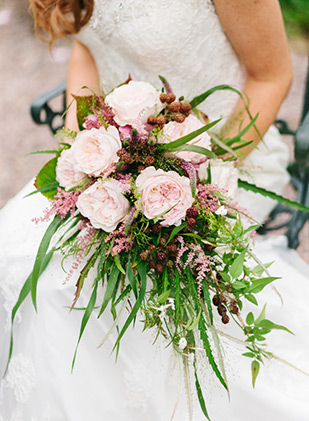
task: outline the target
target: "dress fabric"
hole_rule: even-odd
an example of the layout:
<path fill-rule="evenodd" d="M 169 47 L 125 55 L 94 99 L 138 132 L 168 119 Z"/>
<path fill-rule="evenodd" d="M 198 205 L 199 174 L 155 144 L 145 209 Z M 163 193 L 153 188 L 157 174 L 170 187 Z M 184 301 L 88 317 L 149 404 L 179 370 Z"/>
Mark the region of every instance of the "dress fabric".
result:
<path fill-rule="evenodd" d="M 165 421 L 169 420 L 182 421 L 189 419 L 181 362 L 173 350 L 160 340 L 153 345 L 154 332 L 141 332 L 141 323 L 137 320 L 135 327 L 129 329 L 122 341 L 117 364 L 111 351 L 117 334 L 113 332 L 101 348 L 96 348 L 112 326 L 112 319 L 107 310 L 100 319 L 92 317 L 81 341 L 74 370 L 71 375 L 71 364 L 83 314 L 78 310 L 70 311 L 76 277 L 64 284 L 66 275 L 61 268 L 62 255 L 56 253 L 38 283 L 38 315 L 34 310 L 29 297 L 17 315 L 14 331 L 14 351 L 7 375 L 0 383 L 0 421 Z M 244 79 L 244 73 L 239 61 L 226 37 L 210 0 L 96 0 L 95 9 L 91 22 L 77 36 L 91 51 L 97 63 L 103 88 L 107 92 L 127 79 L 129 73 L 136 80 L 148 81 L 160 88 L 158 73 L 166 77 L 177 94 L 189 99 L 215 85 L 227 83 L 241 89 Z M 280 331 L 274 331 L 269 341 L 269 349 L 280 357 L 272 359 L 262 368 L 254 391 L 250 381 L 250 360 L 239 356 L 245 349 L 239 341 L 221 336 L 225 346 L 225 357 L 231 397 L 230 401 L 207 365 L 200 356 L 201 375 L 209 413 L 213 421 L 256 421 L 260 420 L 309 421 L 309 376 L 295 368 L 290 363 L 309 373 L 307 351 L 309 347 L 308 329 L 309 311 L 304 298 L 309 294 L 308 267 L 294 251 L 287 249 L 284 237 L 258 240 L 255 249 L 260 259 L 265 262 L 275 261 L 271 269 L 273 276 L 283 276 L 277 283 L 284 305 L 276 292 L 269 286 L 261 293 L 260 304 L 267 302 L 267 317 L 277 323 L 287 325 L 296 336 Z M 36 225 L 30 219 L 42 215 L 49 202 L 39 194 L 23 199 L 34 188 L 31 181 L 19 194 L 9 201 L 0 213 L 0 365 L 3 372 L 8 354 L 11 310 L 17 299 L 21 287 L 32 268 L 37 248 L 47 225 L 43 223 Z M 264 144 L 247 159 L 258 184 L 280 192 L 288 179 L 285 169 L 287 152 L 276 130 L 273 126 L 264 138 Z M 233 94 L 219 93 L 202 104 L 201 108 L 212 119 L 229 115 L 237 99 Z M 238 198 L 252 215 L 262 221 L 274 203 L 245 194 Z M 202 421 L 204 417 L 194 396 L 194 383 L 192 383 L 193 409 L 193 421 Z M 78 303 L 79 308 L 85 306 L 91 290 L 91 274 Z M 218 329 L 237 337 L 237 333 L 218 322 Z M 71 261 L 64 266 L 69 270 Z"/>

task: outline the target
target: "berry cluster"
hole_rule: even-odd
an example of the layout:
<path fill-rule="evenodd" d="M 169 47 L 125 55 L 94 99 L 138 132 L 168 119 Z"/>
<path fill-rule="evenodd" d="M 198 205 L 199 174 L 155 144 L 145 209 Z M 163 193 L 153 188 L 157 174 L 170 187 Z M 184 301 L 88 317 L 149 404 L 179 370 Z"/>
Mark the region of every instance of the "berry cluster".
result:
<path fill-rule="evenodd" d="M 167 105 L 163 113 L 158 116 L 150 116 L 148 119 L 148 123 L 155 126 L 161 127 L 165 125 L 168 121 L 174 121 L 180 123 L 184 122 L 185 118 L 190 114 L 192 108 L 190 104 L 186 102 L 182 102 L 182 97 L 177 102 L 175 94 L 171 93 L 167 94 L 168 93 L 160 93 L 160 101 Z"/>
<path fill-rule="evenodd" d="M 175 260 L 177 255 L 178 247 L 175 242 L 168 243 L 168 236 L 162 236 L 159 241 L 158 247 L 151 243 L 148 247 L 148 249 L 141 252 L 140 255 L 141 260 L 148 262 L 150 269 L 154 269 L 157 273 L 162 274 L 166 266 L 170 269 L 174 268 Z M 162 228 L 161 224 L 158 223 L 153 225 L 151 229 L 154 234 L 159 234 Z"/>
<path fill-rule="evenodd" d="M 228 315 L 227 314 L 227 306 L 226 308 L 227 303 L 227 299 L 222 295 L 215 294 L 212 300 L 213 304 L 217 307 L 217 310 L 221 318 L 222 323 L 225 324 L 229 323 L 230 319 Z M 229 305 L 229 309 L 231 313 L 236 315 L 239 313 L 239 309 L 236 303 L 234 302 Z M 228 292 L 232 292 L 230 287 L 232 287 L 231 283 L 227 289 Z"/>

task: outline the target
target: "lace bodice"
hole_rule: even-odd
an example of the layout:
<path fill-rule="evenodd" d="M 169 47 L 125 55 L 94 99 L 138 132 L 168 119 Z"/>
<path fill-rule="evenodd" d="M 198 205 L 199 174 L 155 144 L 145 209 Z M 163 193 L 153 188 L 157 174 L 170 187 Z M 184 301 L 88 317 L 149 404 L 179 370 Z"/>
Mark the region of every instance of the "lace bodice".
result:
<path fill-rule="evenodd" d="M 229 42 L 220 23 L 211 0 L 142 0 L 95 0 L 95 10 L 89 23 L 77 36 L 91 51 L 97 64 L 103 89 L 107 92 L 127 79 L 129 74 L 136 80 L 145 80 L 160 88 L 159 74 L 165 76 L 177 95 L 184 95 L 187 100 L 218 84 L 227 83 L 241 89 L 244 79 L 244 74 L 238 59 Z M 203 109 L 212 119 L 230 113 L 237 99 L 235 94 L 221 92 L 210 98 L 203 105 Z"/>

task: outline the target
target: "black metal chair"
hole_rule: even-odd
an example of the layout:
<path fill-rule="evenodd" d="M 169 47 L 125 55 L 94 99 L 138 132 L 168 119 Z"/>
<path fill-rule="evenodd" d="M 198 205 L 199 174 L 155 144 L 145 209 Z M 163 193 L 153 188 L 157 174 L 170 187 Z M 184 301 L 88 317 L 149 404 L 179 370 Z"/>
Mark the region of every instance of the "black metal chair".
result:
<path fill-rule="evenodd" d="M 295 140 L 294 149 L 294 160 L 289 164 L 288 169 L 291 176 L 291 182 L 296 191 L 296 200 L 304 205 L 309 206 L 309 67 L 308 70 L 306 88 L 304 98 L 304 103 L 300 126 L 297 131 L 291 130 L 286 121 L 278 119 L 275 123 L 282 135 L 293 135 Z M 31 115 L 35 123 L 42 125 L 47 125 L 54 134 L 62 126 L 56 123 L 63 114 L 66 107 L 65 97 L 66 83 L 64 82 L 52 90 L 36 98 L 31 105 Z M 258 231 L 261 234 L 285 228 L 289 247 L 296 249 L 299 244 L 299 234 L 309 217 L 308 213 L 294 209 L 278 204 L 271 213 L 267 221 Z M 275 220 L 281 213 L 290 214 L 288 220 L 282 223 L 276 224 Z M 62 97 L 60 109 L 54 110 L 50 103 L 59 96 Z"/>

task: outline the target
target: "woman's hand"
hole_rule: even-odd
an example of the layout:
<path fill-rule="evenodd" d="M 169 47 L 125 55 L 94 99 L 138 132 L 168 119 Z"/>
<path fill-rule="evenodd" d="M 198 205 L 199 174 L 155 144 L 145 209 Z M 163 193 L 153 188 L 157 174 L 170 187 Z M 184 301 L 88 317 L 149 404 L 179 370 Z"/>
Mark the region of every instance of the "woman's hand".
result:
<path fill-rule="evenodd" d="M 94 60 L 88 48 L 75 39 L 68 71 L 67 82 L 67 93 L 66 97 L 67 105 L 71 104 L 66 115 L 65 122 L 65 127 L 77 131 L 79 130 L 76 116 L 76 103 L 73 99 L 72 95 L 92 95 L 94 91 L 98 93 L 100 84 L 98 71 Z M 84 89 L 81 91 L 82 86 L 88 86 L 92 91 Z"/>
<path fill-rule="evenodd" d="M 289 89 L 292 79 L 292 66 L 283 22 L 279 2 L 275 0 L 214 0 L 215 5 L 219 18 L 234 49 L 245 67 L 247 76 L 245 85 L 243 90 L 250 100 L 250 111 L 253 116 L 259 113 L 256 125 L 262 137 L 274 121 L 278 111 Z M 237 104 L 222 132 L 224 137 L 231 137 L 239 132 L 240 122 L 244 128 L 250 121 L 241 100 Z M 242 139 L 247 140 L 253 140 L 255 145 L 260 141 L 260 137 L 253 127 Z M 242 159 L 252 151 L 252 146 L 241 149 Z"/>

